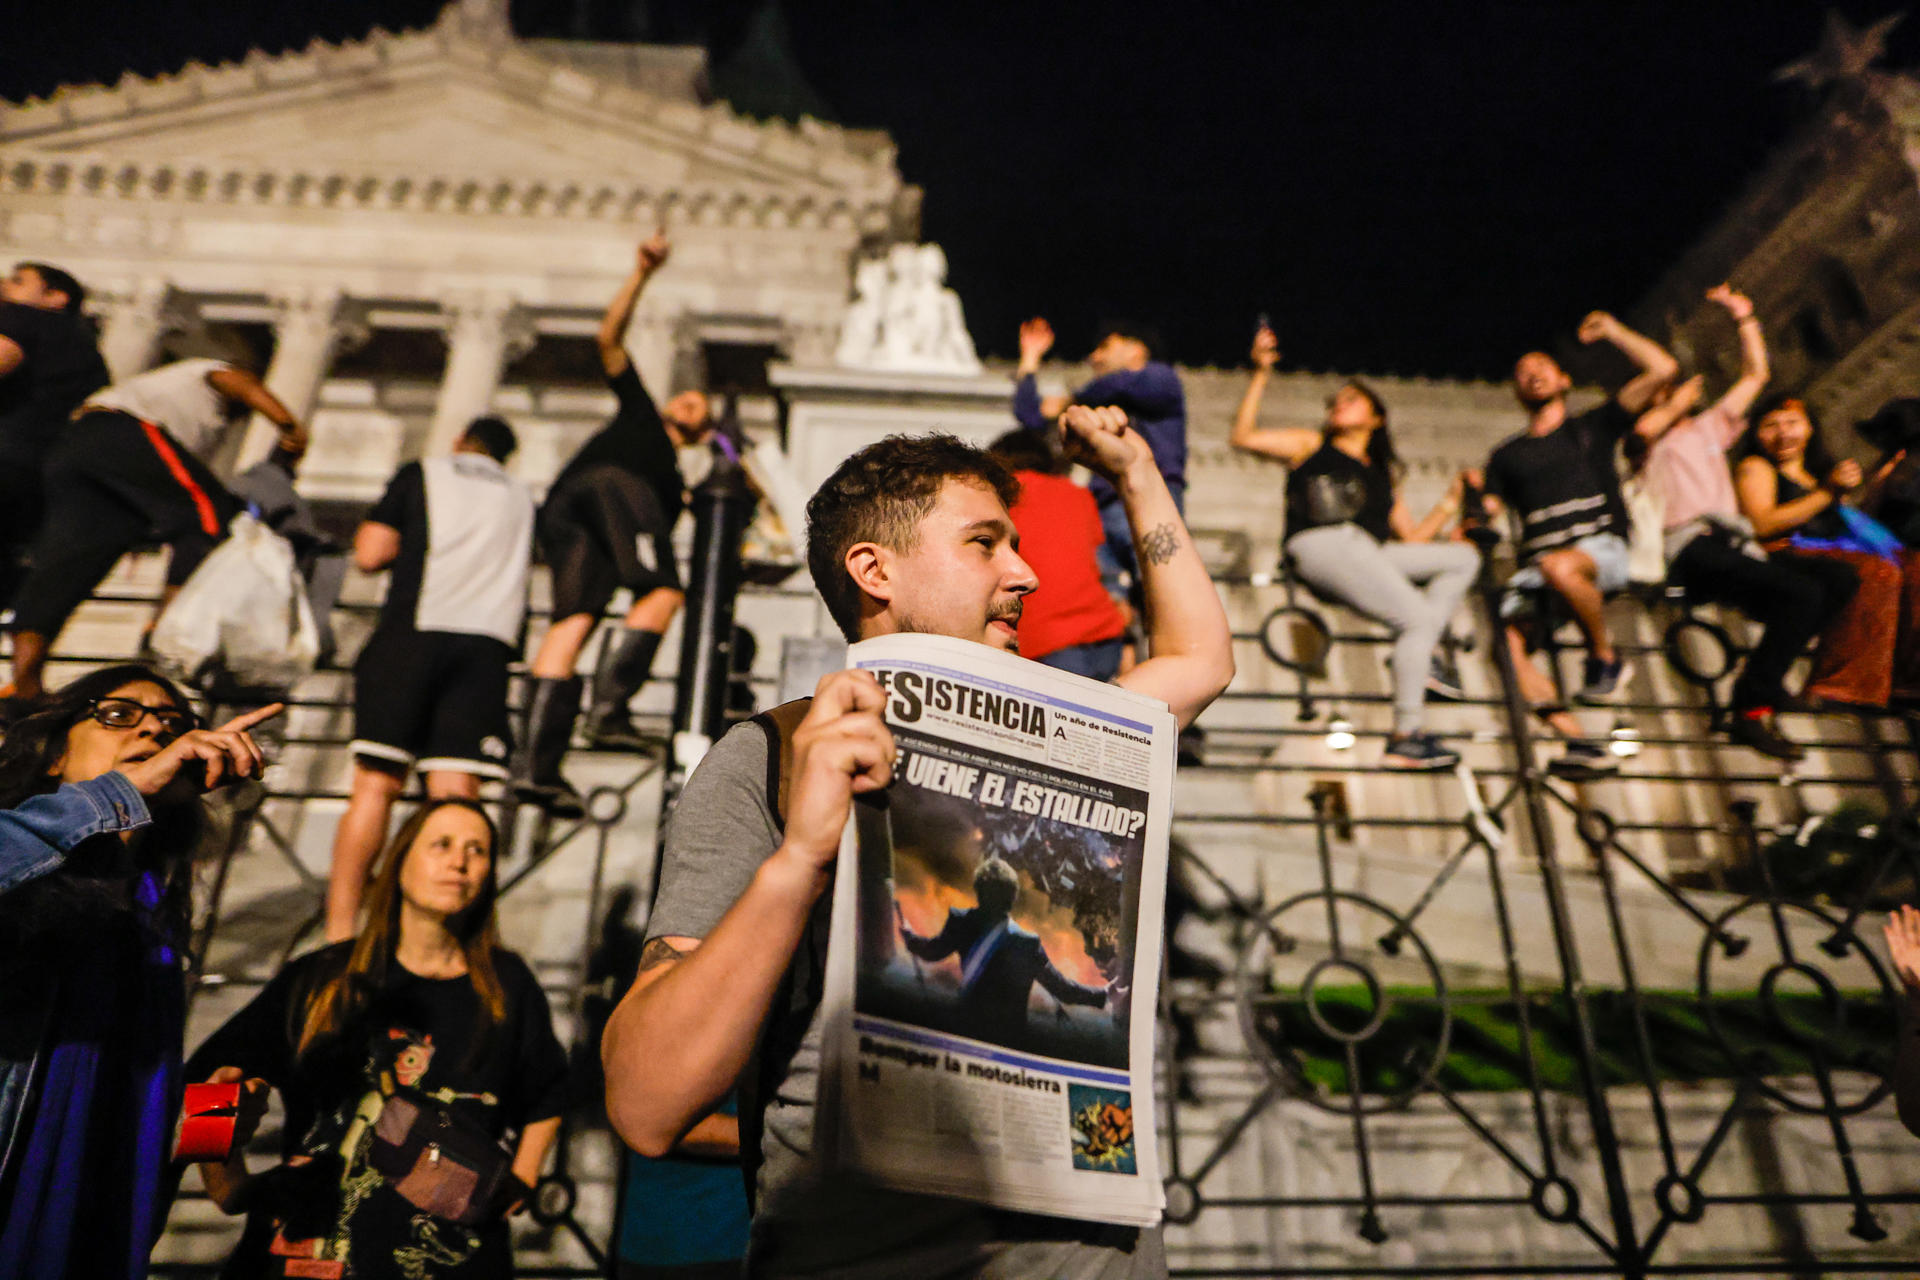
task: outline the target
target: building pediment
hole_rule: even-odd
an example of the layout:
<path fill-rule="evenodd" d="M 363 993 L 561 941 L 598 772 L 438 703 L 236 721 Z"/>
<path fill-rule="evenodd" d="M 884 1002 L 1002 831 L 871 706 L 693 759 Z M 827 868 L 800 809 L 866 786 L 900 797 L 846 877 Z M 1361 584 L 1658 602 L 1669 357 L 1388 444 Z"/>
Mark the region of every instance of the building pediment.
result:
<path fill-rule="evenodd" d="M 608 182 L 621 186 L 722 188 L 829 200 L 886 198 L 901 187 L 891 146 L 864 133 L 804 121 L 800 127 L 754 122 L 667 88 L 652 92 L 627 78 L 600 74 L 510 35 L 501 24 L 477 23 L 456 6 L 433 29 L 401 35 L 376 32 L 367 39 L 212 67 L 193 64 L 174 75 L 149 79 L 128 77 L 112 87 L 64 88 L 46 100 L 0 106 L 0 149 L 11 157 L 32 153 L 235 170 L 289 170 L 381 179 L 423 173 L 482 180 Z"/>

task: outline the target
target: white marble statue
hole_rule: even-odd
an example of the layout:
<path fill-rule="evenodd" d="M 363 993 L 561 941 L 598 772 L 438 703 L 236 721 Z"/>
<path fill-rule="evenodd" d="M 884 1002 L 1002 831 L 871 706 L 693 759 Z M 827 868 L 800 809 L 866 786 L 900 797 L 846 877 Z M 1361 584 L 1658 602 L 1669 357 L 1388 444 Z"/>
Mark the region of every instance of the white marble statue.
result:
<path fill-rule="evenodd" d="M 846 315 L 836 355 L 838 363 L 845 367 L 904 372 L 960 374 L 978 374 L 981 366 L 965 324 L 959 298 L 944 283 L 947 267 L 945 256 L 937 245 L 894 245 L 885 257 L 862 260 L 855 273 L 855 298 Z"/>

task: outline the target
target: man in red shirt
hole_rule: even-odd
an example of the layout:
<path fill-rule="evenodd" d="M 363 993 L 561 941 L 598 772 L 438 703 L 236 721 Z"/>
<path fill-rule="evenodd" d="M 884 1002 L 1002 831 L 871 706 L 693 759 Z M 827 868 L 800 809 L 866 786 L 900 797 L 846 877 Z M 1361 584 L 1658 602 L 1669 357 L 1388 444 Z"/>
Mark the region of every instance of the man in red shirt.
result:
<path fill-rule="evenodd" d="M 989 452 L 1015 474 L 1022 491 L 1010 514 L 1020 539 L 1019 551 L 1038 577 L 1040 588 L 1024 597 L 1018 630 L 1019 653 L 1047 665 L 1106 682 L 1118 675 L 1128 616 L 1104 589 L 1095 552 L 1106 538 L 1096 501 L 1089 491 L 1061 474 L 1065 468 L 1038 432 L 1013 430 L 992 443 Z"/>

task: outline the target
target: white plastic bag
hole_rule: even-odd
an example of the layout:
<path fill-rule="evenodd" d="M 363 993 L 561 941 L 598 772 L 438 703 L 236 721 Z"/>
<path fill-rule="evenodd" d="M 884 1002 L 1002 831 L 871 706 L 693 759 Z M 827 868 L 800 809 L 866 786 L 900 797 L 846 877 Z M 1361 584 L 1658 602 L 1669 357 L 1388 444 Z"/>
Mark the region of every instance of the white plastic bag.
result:
<path fill-rule="evenodd" d="M 319 647 L 317 627 L 291 544 L 247 513 L 235 517 L 228 537 L 198 566 L 161 617 L 152 635 L 153 648 L 162 668 L 204 689 L 218 681 L 250 688 L 286 688 L 315 668 Z"/>

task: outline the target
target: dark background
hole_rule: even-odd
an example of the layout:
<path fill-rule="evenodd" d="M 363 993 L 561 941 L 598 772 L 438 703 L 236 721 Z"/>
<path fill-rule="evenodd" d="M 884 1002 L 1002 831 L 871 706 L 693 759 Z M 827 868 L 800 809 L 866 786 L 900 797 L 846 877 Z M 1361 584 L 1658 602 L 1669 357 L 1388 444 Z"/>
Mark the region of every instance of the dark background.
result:
<path fill-rule="evenodd" d="M 982 352 L 1010 356 L 1019 319 L 1042 312 L 1056 323 L 1064 356 L 1084 353 L 1100 316 L 1137 316 L 1159 326 L 1179 361 L 1239 364 L 1258 313 L 1272 316 L 1291 368 L 1500 378 L 1521 350 L 1562 340 L 1587 308 L 1628 309 L 1817 103 L 1807 88 L 1771 76 L 1818 44 L 1823 7 L 1775 0 L 1294 0 L 1196 5 L 1110 0 L 1104 4 L 918 0 L 515 0 L 512 19 L 521 34 L 644 39 L 707 45 L 718 93 L 753 115 L 815 114 L 893 134 L 905 178 L 926 188 L 924 236 L 942 244 Z M 176 0 L 44 3 L 0 41 L 0 97 L 17 100 L 58 86 L 273 51 L 432 22 L 441 0 Z M 1893 32 L 1890 65 L 1920 63 L 1920 18 Z M 1837 8 L 1859 25 L 1898 8 L 1895 0 L 1854 0 Z"/>

